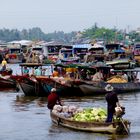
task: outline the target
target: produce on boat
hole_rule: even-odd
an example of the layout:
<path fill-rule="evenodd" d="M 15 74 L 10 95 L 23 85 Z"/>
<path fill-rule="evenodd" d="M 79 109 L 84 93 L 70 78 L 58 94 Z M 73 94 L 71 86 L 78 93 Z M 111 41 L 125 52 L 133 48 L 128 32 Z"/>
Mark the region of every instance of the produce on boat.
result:
<path fill-rule="evenodd" d="M 95 132 L 104 133 L 123 134 L 127 134 L 128 136 L 130 129 L 130 122 L 127 120 L 122 119 L 122 117 L 114 117 L 113 122 L 109 122 L 107 123 L 105 122 L 107 113 L 105 109 L 98 107 L 100 108 L 84 108 L 73 106 L 75 105 L 69 106 L 65 106 L 55 105 L 53 109 L 50 113 L 52 121 L 56 124 L 59 125 L 77 130 L 84 131 Z"/>

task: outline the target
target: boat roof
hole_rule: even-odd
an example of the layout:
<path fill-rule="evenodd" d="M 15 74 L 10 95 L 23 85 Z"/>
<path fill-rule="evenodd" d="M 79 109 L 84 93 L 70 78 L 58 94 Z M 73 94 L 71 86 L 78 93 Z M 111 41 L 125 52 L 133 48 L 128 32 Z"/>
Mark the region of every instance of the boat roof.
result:
<path fill-rule="evenodd" d="M 26 66 L 29 67 L 33 67 L 46 66 L 46 64 L 36 63 L 20 63 L 22 64 L 18 64 L 22 67 Z"/>
<path fill-rule="evenodd" d="M 140 69 L 123 69 L 121 70 L 112 70 L 112 72 L 140 72 Z"/>
<path fill-rule="evenodd" d="M 76 44 L 78 45 L 73 45 L 73 48 L 87 48 L 87 49 L 91 47 L 91 44 Z"/>
<path fill-rule="evenodd" d="M 122 63 L 120 64 L 130 63 L 129 60 L 130 59 L 118 59 L 111 61 L 107 61 L 106 64 L 109 65 L 113 64 L 117 64 Z"/>
<path fill-rule="evenodd" d="M 104 64 L 105 65 L 91 64 L 87 64 L 77 63 L 73 64 L 75 63 L 71 64 L 65 64 L 59 63 L 61 64 L 55 64 L 55 66 L 67 68 L 84 68 L 82 69 L 86 68 L 84 69 L 93 68 L 110 68 L 108 69 L 113 68 L 111 66 Z"/>

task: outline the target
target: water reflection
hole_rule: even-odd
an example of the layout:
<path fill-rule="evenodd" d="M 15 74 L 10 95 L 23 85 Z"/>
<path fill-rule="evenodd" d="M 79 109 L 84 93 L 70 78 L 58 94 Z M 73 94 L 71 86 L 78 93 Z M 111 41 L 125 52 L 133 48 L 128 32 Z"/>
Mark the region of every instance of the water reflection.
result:
<path fill-rule="evenodd" d="M 30 107 L 35 104 L 36 104 L 37 107 L 46 107 L 47 98 L 43 97 L 31 97 L 30 95 L 30 97 L 22 95 L 17 95 L 16 97 L 16 101 L 15 99 L 14 104 L 16 111 L 29 111 L 29 107 Z"/>

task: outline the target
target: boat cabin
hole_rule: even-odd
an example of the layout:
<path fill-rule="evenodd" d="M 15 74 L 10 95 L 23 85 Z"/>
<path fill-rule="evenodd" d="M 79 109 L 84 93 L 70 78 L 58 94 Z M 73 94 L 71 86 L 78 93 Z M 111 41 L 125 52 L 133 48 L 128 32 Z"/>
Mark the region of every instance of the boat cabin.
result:
<path fill-rule="evenodd" d="M 10 63 L 21 63 L 23 59 L 23 55 L 21 45 L 19 44 L 10 44 L 6 47 L 8 48 L 8 52 L 7 52 L 6 56 L 5 56 L 9 64 Z"/>
<path fill-rule="evenodd" d="M 97 61 L 102 61 L 102 63 L 105 59 L 106 55 L 105 54 L 105 50 L 104 46 L 96 44 L 94 44 L 94 45 L 89 48 L 88 47 L 88 52 L 84 59 L 84 62 L 87 63 L 91 63 Z"/>
<path fill-rule="evenodd" d="M 125 52 L 125 51 L 121 49 L 122 45 L 118 44 L 106 44 L 105 49 L 106 47 L 106 51 L 108 54 L 106 58 L 107 61 L 109 61 L 118 57 L 118 55 L 119 55 Z"/>
<path fill-rule="evenodd" d="M 77 45 L 73 45 L 73 51 L 74 55 L 78 56 L 80 58 L 80 62 L 84 62 L 84 57 L 88 52 L 88 50 L 91 46 L 91 44 L 75 44 Z"/>

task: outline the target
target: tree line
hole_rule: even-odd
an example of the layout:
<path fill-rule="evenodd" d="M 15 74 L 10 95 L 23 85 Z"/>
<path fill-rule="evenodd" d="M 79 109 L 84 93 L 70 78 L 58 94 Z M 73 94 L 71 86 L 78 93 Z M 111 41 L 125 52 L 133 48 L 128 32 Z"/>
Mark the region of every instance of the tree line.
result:
<path fill-rule="evenodd" d="M 87 41 L 87 40 L 91 41 L 92 40 L 97 40 L 97 39 L 101 40 L 105 40 L 107 43 L 115 41 L 119 42 L 124 41 L 126 36 L 129 36 L 129 39 L 135 41 L 140 41 L 140 35 L 138 32 L 134 31 L 132 31 L 128 33 L 127 34 L 125 30 L 119 30 L 115 28 L 111 29 L 110 29 L 103 27 L 98 27 L 96 24 L 91 27 L 92 28 L 85 29 L 82 31 L 73 31 L 69 33 L 65 33 L 62 31 L 55 31 L 52 33 L 44 33 L 39 27 L 35 27 L 27 30 L 28 29 L 24 29 L 20 31 L 16 29 L 0 29 L 0 40 L 3 41 L 7 42 L 15 40 L 30 40 L 37 41 L 35 40 L 53 41 L 57 41 L 65 43 L 82 43 Z"/>

